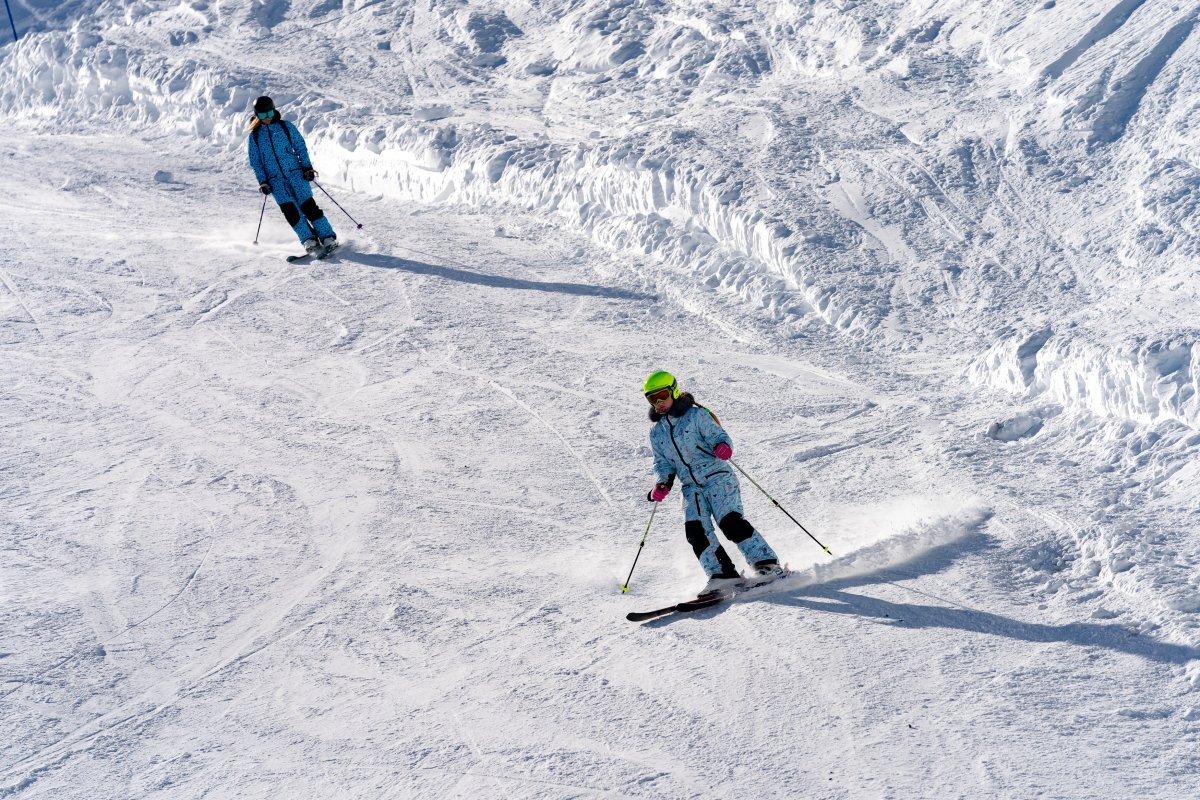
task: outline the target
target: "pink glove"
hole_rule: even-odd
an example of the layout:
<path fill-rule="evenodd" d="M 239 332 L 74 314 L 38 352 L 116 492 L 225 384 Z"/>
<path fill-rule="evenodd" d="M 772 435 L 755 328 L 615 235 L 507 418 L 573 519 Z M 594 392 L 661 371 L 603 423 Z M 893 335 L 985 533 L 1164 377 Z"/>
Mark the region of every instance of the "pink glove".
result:
<path fill-rule="evenodd" d="M 730 445 L 724 442 L 720 442 L 714 448 L 714 455 L 721 460 L 729 460 L 732 456 L 732 449 Z"/>
<path fill-rule="evenodd" d="M 670 485 L 666 483 L 658 483 L 647 497 L 654 502 L 661 502 L 667 497 L 670 491 Z"/>

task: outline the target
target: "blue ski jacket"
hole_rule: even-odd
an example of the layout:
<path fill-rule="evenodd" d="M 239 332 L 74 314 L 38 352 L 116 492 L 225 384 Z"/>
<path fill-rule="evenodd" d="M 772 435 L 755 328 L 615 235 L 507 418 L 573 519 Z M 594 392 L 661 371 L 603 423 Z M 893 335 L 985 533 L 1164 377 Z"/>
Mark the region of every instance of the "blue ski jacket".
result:
<path fill-rule="evenodd" d="M 678 476 L 685 486 L 703 487 L 718 477 L 733 474 L 732 466 L 713 455 L 713 448 L 722 441 L 732 447 L 732 441 L 708 409 L 698 406 L 690 394 L 683 392 L 666 415 L 660 415 L 651 408 L 650 419 L 655 423 L 650 434 L 658 483 L 669 482 L 673 476 Z"/>
<path fill-rule="evenodd" d="M 307 194 L 307 184 L 302 180 L 301 170 L 312 167 L 304 138 L 290 121 L 280 120 L 269 124 L 258 125 L 248 136 L 248 153 L 251 166 L 260 184 L 269 183 L 274 193 L 296 197 Z"/>

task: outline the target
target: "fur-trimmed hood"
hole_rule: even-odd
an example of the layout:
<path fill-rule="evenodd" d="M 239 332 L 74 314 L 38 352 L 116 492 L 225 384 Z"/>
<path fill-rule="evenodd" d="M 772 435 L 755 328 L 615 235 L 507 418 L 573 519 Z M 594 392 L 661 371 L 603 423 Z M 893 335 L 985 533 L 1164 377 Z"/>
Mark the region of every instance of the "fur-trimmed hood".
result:
<path fill-rule="evenodd" d="M 726 461 L 716 458 L 714 450 L 721 443 L 732 445 L 731 439 L 711 411 L 697 404 L 693 396 L 685 393 L 676 398 L 669 412 L 665 415 L 651 413 L 650 417 L 654 422 L 650 430 L 650 440 L 654 456 L 657 482 L 667 482 L 672 475 L 677 475 L 686 486 L 704 486 L 720 476 L 732 475 L 732 469 Z"/>

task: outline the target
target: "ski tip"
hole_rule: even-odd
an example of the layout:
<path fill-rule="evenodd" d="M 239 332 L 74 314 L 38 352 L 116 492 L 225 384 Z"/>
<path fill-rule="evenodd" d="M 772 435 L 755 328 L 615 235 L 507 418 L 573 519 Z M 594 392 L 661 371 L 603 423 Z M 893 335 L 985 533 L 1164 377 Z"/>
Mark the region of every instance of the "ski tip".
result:
<path fill-rule="evenodd" d="M 648 611 L 638 612 L 631 612 L 626 615 L 627 620 L 633 622 L 642 622 L 668 615 L 680 610 L 678 606 L 668 606 L 663 608 Z"/>

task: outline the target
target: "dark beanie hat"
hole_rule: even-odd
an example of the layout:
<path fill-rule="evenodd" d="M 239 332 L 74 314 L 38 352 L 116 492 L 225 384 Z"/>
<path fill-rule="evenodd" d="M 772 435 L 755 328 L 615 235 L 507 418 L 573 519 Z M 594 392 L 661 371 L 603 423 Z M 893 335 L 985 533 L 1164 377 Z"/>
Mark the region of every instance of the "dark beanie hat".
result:
<path fill-rule="evenodd" d="M 262 113 L 275 110 L 275 106 L 273 100 L 268 96 L 261 96 L 255 101 L 254 110 L 257 113 Z"/>

